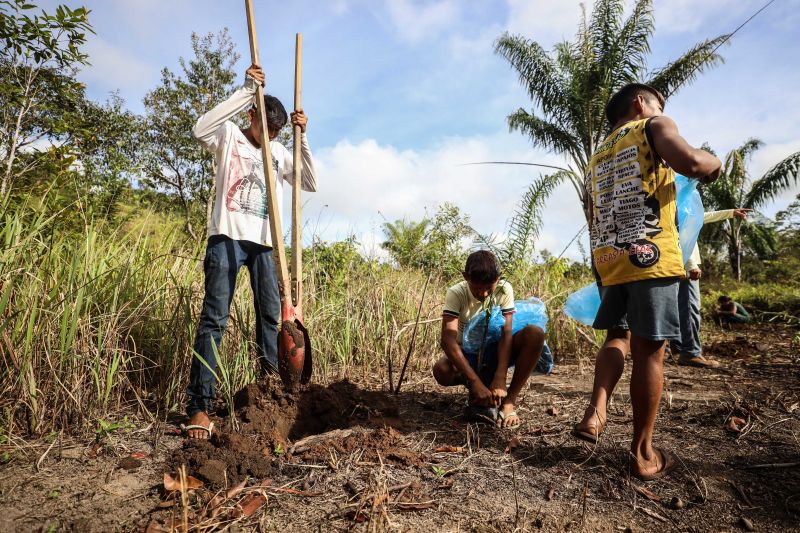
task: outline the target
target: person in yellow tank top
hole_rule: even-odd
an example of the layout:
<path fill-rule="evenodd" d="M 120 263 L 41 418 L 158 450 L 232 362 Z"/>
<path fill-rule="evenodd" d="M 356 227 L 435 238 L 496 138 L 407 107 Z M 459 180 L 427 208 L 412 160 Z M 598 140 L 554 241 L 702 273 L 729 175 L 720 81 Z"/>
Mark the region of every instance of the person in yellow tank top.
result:
<path fill-rule="evenodd" d="M 679 280 L 685 273 L 678 236 L 676 210 L 675 171 L 708 184 L 719 176 L 722 163 L 714 155 L 691 146 L 681 136 L 674 121 L 663 115 L 664 98 L 659 91 L 645 84 L 629 84 L 616 91 L 607 104 L 605 113 L 612 131 L 595 151 L 585 171 L 585 181 L 590 207 L 590 232 L 593 268 L 598 281 L 601 302 L 593 328 L 607 330 L 606 340 L 597 355 L 592 396 L 583 418 L 573 429 L 573 436 L 594 443 L 598 442 L 606 423 L 606 406 L 623 371 L 625 355 L 630 351 L 633 362 L 630 390 L 634 421 L 630 473 L 643 480 L 655 479 L 669 472 L 675 464 L 670 454 L 652 446 L 652 437 L 663 386 L 663 360 L 666 341 L 681 340 L 678 301 Z"/>

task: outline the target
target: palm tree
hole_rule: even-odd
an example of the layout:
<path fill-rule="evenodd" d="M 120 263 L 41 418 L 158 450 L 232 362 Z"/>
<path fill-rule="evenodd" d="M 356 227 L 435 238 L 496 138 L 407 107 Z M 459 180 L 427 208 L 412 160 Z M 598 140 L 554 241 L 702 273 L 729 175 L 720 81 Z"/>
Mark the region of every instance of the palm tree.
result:
<path fill-rule="evenodd" d="M 751 155 L 763 145 L 762 141 L 753 138 L 727 154 L 720 178 L 712 184 L 700 189 L 706 209 L 714 210 L 731 209 L 740 207 L 751 209 L 757 212 L 767 203 L 791 186 L 797 183 L 800 172 L 800 151 L 792 154 L 775 165 L 761 177 L 751 181 L 746 165 Z M 773 225 L 763 215 L 757 214 L 756 221 L 747 223 L 739 219 L 732 219 L 723 224 L 714 224 L 703 230 L 703 241 L 710 244 L 713 249 L 715 243 L 724 243 L 727 249 L 732 271 L 737 281 L 741 281 L 741 259 L 745 248 L 749 249 L 761 259 L 775 253 L 777 244 Z"/>
<path fill-rule="evenodd" d="M 496 235 L 486 235 L 475 232 L 475 238 L 476 244 L 489 248 L 498 258 L 503 267 L 504 272 L 510 273 L 533 261 L 535 248 L 543 222 L 543 214 L 546 200 L 563 178 L 563 171 L 559 171 L 552 174 L 541 176 L 530 185 L 517 204 L 514 212 L 507 222 L 507 236 L 502 242 L 498 242 Z"/>
<path fill-rule="evenodd" d="M 424 241 L 431 223 L 430 219 L 425 218 L 418 222 L 402 219 L 392 223 L 387 221 L 383 225 L 383 230 L 386 236 L 386 240 L 381 245 L 391 256 L 400 267 L 407 267 L 413 262 L 413 258 L 418 254 L 424 246 Z"/>
<path fill-rule="evenodd" d="M 647 72 L 646 61 L 654 28 L 652 0 L 637 0 L 628 18 L 624 20 L 624 0 L 596 0 L 590 19 L 584 10 L 575 42 L 559 42 L 551 55 L 537 42 L 520 35 L 503 34 L 495 44 L 495 51 L 508 60 L 519 75 L 520 81 L 538 110 L 520 109 L 508 116 L 509 129 L 520 131 L 529 136 L 534 146 L 551 150 L 568 158 L 568 166 L 561 175 L 571 180 L 586 212 L 587 199 L 583 181 L 583 171 L 596 147 L 608 132 L 604 111 L 605 104 L 613 93 L 627 83 L 644 80 L 668 97 L 693 80 L 701 73 L 724 61 L 715 51 L 730 36 L 724 35 L 701 42 L 664 67 Z"/>

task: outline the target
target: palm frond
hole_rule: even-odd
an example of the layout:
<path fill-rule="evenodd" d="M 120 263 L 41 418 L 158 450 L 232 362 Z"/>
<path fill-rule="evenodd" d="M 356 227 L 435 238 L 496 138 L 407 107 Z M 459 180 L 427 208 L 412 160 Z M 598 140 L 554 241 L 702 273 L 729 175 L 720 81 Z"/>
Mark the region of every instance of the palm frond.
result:
<path fill-rule="evenodd" d="M 529 136 L 534 146 L 540 147 L 560 153 L 566 153 L 572 156 L 581 156 L 580 143 L 569 131 L 565 130 L 553 122 L 549 122 L 530 113 L 522 108 L 507 117 L 510 131 L 518 130 Z"/>
<path fill-rule="evenodd" d="M 632 12 L 622 28 L 616 41 L 613 56 L 615 68 L 611 69 L 611 77 L 609 85 L 615 90 L 627 83 L 641 79 L 643 70 L 646 64 L 646 57 L 650 52 L 650 41 L 655 29 L 652 4 L 652 0 L 640 0 L 634 7 Z"/>
<path fill-rule="evenodd" d="M 782 192 L 793 185 L 797 184 L 800 171 L 800 152 L 796 152 L 782 160 L 765 173 L 762 177 L 754 181 L 750 189 L 743 199 L 743 207 L 754 209 L 758 208 L 768 201 L 773 199 Z"/>
<path fill-rule="evenodd" d="M 751 251 L 761 260 L 766 260 L 771 258 L 775 255 L 778 245 L 777 233 L 773 224 L 753 223 L 747 223 L 741 226 L 741 232 L 742 240 Z"/>
<path fill-rule="evenodd" d="M 620 0 L 597 0 L 594 5 L 590 22 L 588 28 L 594 51 L 595 58 L 603 58 L 612 55 L 616 44 L 616 39 L 621 30 L 621 20 L 624 8 L 624 3 Z"/>
<path fill-rule="evenodd" d="M 543 220 L 542 213 L 545 201 L 561 181 L 568 177 L 569 172 L 559 171 L 553 174 L 541 176 L 531 184 L 519 202 L 514 214 L 508 222 L 508 237 L 504 243 L 500 255 L 506 268 L 512 269 L 517 265 L 532 258 L 535 244 L 540 232 Z"/>
<path fill-rule="evenodd" d="M 553 60 L 538 43 L 522 36 L 505 33 L 495 42 L 495 51 L 507 60 L 517 72 L 521 83 L 532 100 L 539 105 L 544 113 L 548 115 L 560 116 L 568 106 L 567 95 L 563 92 L 564 81 Z"/>
<path fill-rule="evenodd" d="M 651 74 L 650 79 L 647 83 L 660 91 L 667 98 L 692 81 L 705 71 L 724 62 L 723 56 L 713 51 L 728 39 L 729 35 L 722 35 L 715 38 L 706 40 L 696 45 L 679 58 Z"/>

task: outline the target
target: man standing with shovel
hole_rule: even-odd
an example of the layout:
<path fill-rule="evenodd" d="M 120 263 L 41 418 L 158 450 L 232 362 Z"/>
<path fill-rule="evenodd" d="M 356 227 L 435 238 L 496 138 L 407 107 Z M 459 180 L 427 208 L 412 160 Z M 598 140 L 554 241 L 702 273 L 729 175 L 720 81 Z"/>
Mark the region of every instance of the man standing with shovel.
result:
<path fill-rule="evenodd" d="M 254 63 L 247 69 L 245 84 L 224 101 L 200 118 L 192 131 L 193 136 L 216 157 L 217 167 L 214 209 L 208 224 L 208 242 L 204 262 L 205 294 L 195 342 L 188 389 L 187 413 L 190 421 L 184 428 L 190 438 L 207 439 L 214 428 L 208 415 L 215 395 L 215 371 L 220 350 L 221 338 L 228 320 L 238 272 L 242 266 L 248 267 L 255 306 L 257 346 L 262 372 L 278 372 L 278 327 L 281 311 L 281 298 L 276 277 L 270 222 L 269 200 L 277 207 L 279 220 L 283 180 L 292 183 L 294 166 L 293 157 L 284 146 L 274 140 L 287 121 L 287 112 L 277 98 L 265 94 L 263 104 L 268 128 L 263 128 L 255 100 L 265 82 L 264 72 Z M 298 108 L 291 115 L 291 123 L 303 133 L 299 137 L 302 162 L 301 189 L 314 192 L 317 188 L 312 156 L 305 134 L 307 119 L 302 109 Z M 262 132 L 267 129 L 275 180 L 275 199 L 268 198 L 270 184 L 266 181 L 262 153 Z M 251 122 L 248 127 L 239 129 L 230 119 L 246 109 Z"/>

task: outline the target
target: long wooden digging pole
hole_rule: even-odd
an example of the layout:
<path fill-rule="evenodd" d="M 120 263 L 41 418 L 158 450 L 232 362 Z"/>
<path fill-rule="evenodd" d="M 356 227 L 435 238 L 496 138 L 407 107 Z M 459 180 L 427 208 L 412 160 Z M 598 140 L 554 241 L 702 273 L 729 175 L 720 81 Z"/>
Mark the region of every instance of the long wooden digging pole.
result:
<path fill-rule="evenodd" d="M 292 199 L 291 272 L 292 296 L 296 312 L 302 320 L 302 216 L 301 194 L 302 164 L 301 148 L 302 138 L 302 131 L 300 125 L 294 125 L 293 130 L 293 176 Z M 294 111 L 301 109 L 302 103 L 302 35 L 297 32 L 296 37 L 295 70 L 294 99 Z"/>

